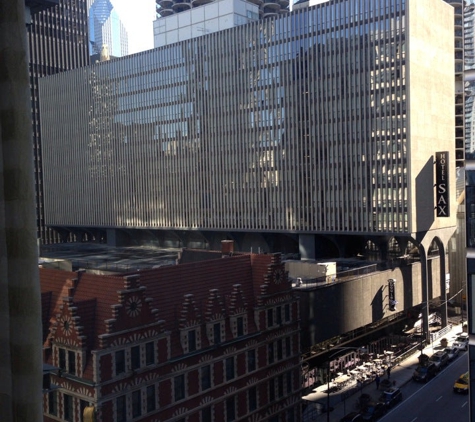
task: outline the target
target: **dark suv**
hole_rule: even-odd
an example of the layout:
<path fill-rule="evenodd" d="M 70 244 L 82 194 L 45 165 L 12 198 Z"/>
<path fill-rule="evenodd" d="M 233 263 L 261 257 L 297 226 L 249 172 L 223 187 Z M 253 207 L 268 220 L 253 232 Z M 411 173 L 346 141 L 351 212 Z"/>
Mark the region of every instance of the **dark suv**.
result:
<path fill-rule="evenodd" d="M 379 398 L 379 402 L 381 402 L 385 404 L 387 408 L 390 408 L 394 406 L 402 400 L 402 393 L 400 389 L 396 387 L 392 387 L 384 391 L 382 394 Z"/>
<path fill-rule="evenodd" d="M 419 365 L 414 372 L 412 377 L 415 381 L 422 382 L 426 382 L 436 376 L 438 370 L 436 365 L 432 362 L 428 362 L 427 364 L 423 365 Z"/>
<path fill-rule="evenodd" d="M 439 351 L 435 353 L 429 358 L 429 362 L 433 362 L 436 366 L 439 371 L 448 364 L 449 360 L 449 357 L 447 352 L 443 351 Z"/>

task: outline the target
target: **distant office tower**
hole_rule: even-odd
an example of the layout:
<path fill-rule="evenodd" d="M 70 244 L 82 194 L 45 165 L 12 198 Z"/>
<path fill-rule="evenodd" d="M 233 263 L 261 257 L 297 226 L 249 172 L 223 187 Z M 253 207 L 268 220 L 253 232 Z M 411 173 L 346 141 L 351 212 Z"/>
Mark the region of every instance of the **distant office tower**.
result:
<path fill-rule="evenodd" d="M 322 254 L 353 253 L 396 236 L 404 251 L 406 242 L 455 227 L 455 201 L 443 205 L 444 216 L 437 206 L 448 200 L 435 195 L 436 152 L 446 152 L 443 171 L 453 174 L 454 140 L 454 97 L 453 18 L 450 5 L 438 0 L 394 0 L 387 2 L 360 2 L 333 0 L 274 19 L 267 19 L 157 48 L 146 52 L 41 80 L 44 135 L 49 141 L 45 157 L 49 165 L 47 201 L 50 225 L 91 234 L 93 227 L 113 244 L 114 233 L 126 236 L 140 227 L 144 236 L 155 230 L 157 238 L 172 230 L 199 233 L 211 245 L 226 232 L 238 239 L 240 250 L 247 250 L 249 236 L 256 234 L 263 238 L 287 236 L 281 243 L 274 241 L 270 247 L 281 249 L 296 241 L 302 254 L 315 255 L 330 235 L 337 246 L 325 246 Z M 455 177 L 448 177 L 448 190 L 455 193 Z"/>
<path fill-rule="evenodd" d="M 92 61 L 98 60 L 100 55 L 106 50 L 110 57 L 120 57 L 128 55 L 128 36 L 126 30 L 113 6 L 109 0 L 88 0 L 89 6 L 89 31 L 90 55 L 97 58 Z"/>
<path fill-rule="evenodd" d="M 44 76 L 51 75 L 63 71 L 85 66 L 89 64 L 87 26 L 87 13 L 86 0 L 60 0 L 57 6 L 32 14 L 31 23 L 27 26 L 30 57 L 30 78 L 32 101 L 33 146 L 34 150 L 38 237 L 42 243 L 53 243 L 59 239 L 58 234 L 46 228 L 44 221 L 43 192 L 43 176 L 41 144 L 39 99 L 38 94 L 38 79 Z"/>
<path fill-rule="evenodd" d="M 156 0 L 156 8 L 157 18 L 164 17 L 190 10 L 190 9 L 214 2 L 216 0 Z M 289 0 L 249 0 L 249 2 L 258 5 L 259 9 L 259 17 L 264 18 L 275 17 L 289 12 Z M 219 14 L 223 14 L 222 10 Z"/>

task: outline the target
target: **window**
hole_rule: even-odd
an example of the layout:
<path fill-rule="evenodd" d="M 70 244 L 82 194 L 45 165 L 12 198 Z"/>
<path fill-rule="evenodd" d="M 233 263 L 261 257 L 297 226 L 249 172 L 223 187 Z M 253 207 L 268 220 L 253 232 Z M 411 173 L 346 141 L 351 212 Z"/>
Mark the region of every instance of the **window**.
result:
<path fill-rule="evenodd" d="M 125 352 L 124 350 L 120 350 L 115 352 L 115 371 L 116 375 L 118 375 L 125 372 Z"/>
<path fill-rule="evenodd" d="M 235 401 L 234 397 L 233 397 L 226 400 L 226 420 L 227 422 L 231 422 L 235 420 Z"/>
<path fill-rule="evenodd" d="M 201 367 L 200 372 L 201 386 L 201 390 L 203 391 L 209 389 L 211 386 L 211 369 L 210 365 L 206 365 L 206 366 Z"/>
<path fill-rule="evenodd" d="M 57 416 L 57 396 L 56 391 L 52 391 L 48 393 L 48 413 L 51 415 Z"/>
<path fill-rule="evenodd" d="M 146 364 L 147 366 L 151 365 L 155 363 L 155 346 L 154 342 L 150 342 L 146 343 Z"/>
<path fill-rule="evenodd" d="M 247 351 L 247 368 L 248 372 L 251 372 L 256 370 L 256 353 L 255 349 L 253 349 Z"/>
<path fill-rule="evenodd" d="M 147 393 L 147 412 L 155 411 L 156 407 L 155 389 L 155 385 L 149 385 L 151 386 L 147 386 L 146 395 Z"/>
<path fill-rule="evenodd" d="M 285 341 L 286 349 L 286 357 L 290 357 L 291 355 L 291 341 L 290 337 L 286 337 Z"/>
<path fill-rule="evenodd" d="M 284 317 L 286 322 L 289 322 L 290 320 L 290 305 L 288 304 L 286 304 L 284 310 L 285 308 L 285 317 Z"/>
<path fill-rule="evenodd" d="M 252 387 L 248 389 L 248 406 L 249 412 L 255 411 L 257 408 L 257 391 L 256 387 Z"/>
<path fill-rule="evenodd" d="M 126 422 L 126 416 L 127 418 L 126 411 L 126 396 L 124 395 L 119 397 L 116 400 L 117 421 L 118 422 Z"/>
<path fill-rule="evenodd" d="M 287 387 L 286 385 L 287 390 L 287 394 L 291 393 L 292 391 L 292 376 L 291 372 L 287 372 L 286 377 L 286 381 Z"/>
<path fill-rule="evenodd" d="M 274 363 L 274 345 L 275 344 L 271 343 L 269 344 L 268 345 L 268 363 L 270 364 Z"/>
<path fill-rule="evenodd" d="M 75 375 L 76 375 L 76 367 L 75 352 L 73 351 L 68 351 L 68 373 Z"/>
<path fill-rule="evenodd" d="M 212 417 L 212 407 L 210 406 L 207 407 L 201 410 L 201 422 L 210 422 L 213 420 Z"/>
<path fill-rule="evenodd" d="M 174 398 L 176 402 L 185 398 L 185 381 L 183 373 L 182 375 L 179 375 L 174 378 Z"/>
<path fill-rule="evenodd" d="M 88 408 L 88 402 L 84 401 L 85 400 L 80 400 L 80 421 L 83 422 L 84 422 L 84 411 L 87 406 Z"/>
<path fill-rule="evenodd" d="M 131 364 L 132 370 L 136 370 L 136 369 L 140 368 L 140 346 L 133 346 L 131 349 Z"/>
<path fill-rule="evenodd" d="M 245 335 L 244 334 L 244 321 L 243 317 L 238 317 L 236 323 L 237 321 L 237 337 Z"/>
<path fill-rule="evenodd" d="M 294 422 L 295 420 L 294 413 L 295 415 L 294 408 L 291 408 L 287 410 L 286 415 L 286 422 Z"/>
<path fill-rule="evenodd" d="M 282 398 L 284 394 L 284 378 L 283 374 L 282 374 L 278 376 L 278 381 L 277 385 L 278 395 L 279 398 Z"/>
<path fill-rule="evenodd" d="M 269 401 L 271 402 L 275 400 L 275 381 L 274 379 L 270 379 L 269 382 Z"/>
<path fill-rule="evenodd" d="M 68 422 L 72 422 L 73 420 L 73 400 L 72 396 L 65 394 L 63 395 L 64 407 L 64 420 Z"/>
<path fill-rule="evenodd" d="M 226 361 L 226 381 L 230 381 L 230 380 L 234 379 L 235 375 L 234 358 L 235 357 L 227 357 L 225 363 Z"/>
<path fill-rule="evenodd" d="M 214 344 L 216 345 L 221 343 L 221 324 L 219 323 L 215 323 L 213 327 L 214 339 Z"/>
<path fill-rule="evenodd" d="M 282 310 L 281 306 L 278 306 L 276 310 L 276 316 L 277 324 L 281 325 L 282 323 Z"/>
<path fill-rule="evenodd" d="M 59 353 L 59 363 L 58 365 L 61 370 L 65 371 L 66 369 L 66 353 L 65 349 L 60 348 L 58 349 Z"/>
<path fill-rule="evenodd" d="M 272 327 L 274 325 L 273 314 L 273 309 L 268 309 L 267 312 L 267 317 L 268 327 Z"/>
<path fill-rule="evenodd" d="M 189 331 L 188 332 L 188 351 L 191 352 L 196 351 L 196 332 L 195 330 L 191 330 Z"/>
<path fill-rule="evenodd" d="M 283 358 L 283 343 L 282 339 L 279 339 L 277 342 L 277 358 L 278 360 L 282 360 Z"/>
<path fill-rule="evenodd" d="M 132 392 L 132 414 L 133 418 L 135 418 L 141 416 L 141 390 L 137 390 Z"/>

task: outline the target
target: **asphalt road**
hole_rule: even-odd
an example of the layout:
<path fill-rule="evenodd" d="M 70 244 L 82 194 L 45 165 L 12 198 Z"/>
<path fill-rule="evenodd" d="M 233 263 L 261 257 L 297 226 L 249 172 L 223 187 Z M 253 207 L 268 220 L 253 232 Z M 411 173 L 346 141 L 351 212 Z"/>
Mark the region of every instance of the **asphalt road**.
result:
<path fill-rule="evenodd" d="M 468 370 L 468 352 L 462 352 L 457 359 L 446 367 L 434 378 L 426 384 L 417 383 L 411 380 L 409 383 L 402 387 L 403 397 L 403 401 L 383 417 L 379 419 L 379 422 L 444 422 L 448 421 L 469 422 L 469 416 L 468 395 L 463 395 L 455 394 L 452 389 L 455 381 L 460 375 Z"/>

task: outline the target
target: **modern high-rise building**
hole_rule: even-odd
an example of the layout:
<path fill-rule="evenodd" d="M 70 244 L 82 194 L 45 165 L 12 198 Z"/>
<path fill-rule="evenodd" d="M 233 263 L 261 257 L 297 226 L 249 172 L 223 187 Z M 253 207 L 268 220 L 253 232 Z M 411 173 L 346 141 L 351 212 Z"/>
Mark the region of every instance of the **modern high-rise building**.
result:
<path fill-rule="evenodd" d="M 33 144 L 35 164 L 35 180 L 37 212 L 38 240 L 43 243 L 52 243 L 61 238 L 57 233 L 48 229 L 45 224 L 43 186 L 43 173 L 40 113 L 38 87 L 38 80 L 42 77 L 64 71 L 85 66 L 89 63 L 87 25 L 87 13 L 86 0 L 59 0 L 57 5 L 38 12 L 31 15 L 31 21 L 27 26 L 30 60 L 29 64 L 30 74 L 33 137 Z"/>
<path fill-rule="evenodd" d="M 250 23 L 45 79 L 41 84 L 44 138 L 48 140 L 44 153 L 48 169 L 45 194 L 50 226 L 117 245 L 133 234 L 134 240 L 181 247 L 196 241 L 197 246 L 215 248 L 224 236 L 235 239 L 240 251 L 258 247 L 262 250 L 299 251 L 304 258 L 354 255 L 376 249 L 384 258 L 392 248 L 401 255 L 426 239 L 441 239 L 455 228 L 455 201 L 439 193 L 444 189 L 455 193 L 455 177 L 444 177 L 453 174 L 454 94 L 453 35 L 453 7 L 443 2 L 414 1 L 362 2 L 334 0 L 278 17 Z"/>
<path fill-rule="evenodd" d="M 156 0 L 156 9 L 157 19 L 190 10 L 213 2 L 217 0 Z M 276 17 L 289 12 L 289 0 L 249 0 L 249 2 L 258 6 L 259 17 L 262 18 Z"/>
<path fill-rule="evenodd" d="M 89 20 L 89 47 L 91 56 L 98 56 L 105 50 L 109 57 L 121 57 L 128 54 L 128 37 L 127 32 L 110 0 L 88 0 Z"/>

